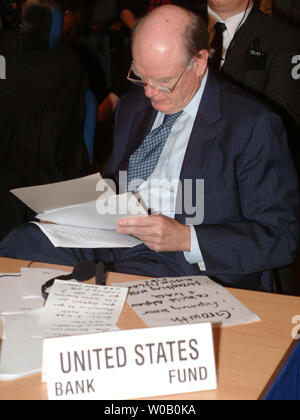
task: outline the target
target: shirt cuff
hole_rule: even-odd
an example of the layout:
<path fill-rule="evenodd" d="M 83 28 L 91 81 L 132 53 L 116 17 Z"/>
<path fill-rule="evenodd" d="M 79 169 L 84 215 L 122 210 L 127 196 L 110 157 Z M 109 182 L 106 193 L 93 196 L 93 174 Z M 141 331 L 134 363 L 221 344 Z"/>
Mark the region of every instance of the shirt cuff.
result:
<path fill-rule="evenodd" d="M 200 269 L 200 271 L 206 271 L 206 267 L 203 258 L 198 242 L 197 236 L 196 233 L 194 226 L 190 225 L 191 237 L 191 250 L 190 252 L 186 251 L 184 253 L 185 259 L 191 264 L 198 264 Z"/>

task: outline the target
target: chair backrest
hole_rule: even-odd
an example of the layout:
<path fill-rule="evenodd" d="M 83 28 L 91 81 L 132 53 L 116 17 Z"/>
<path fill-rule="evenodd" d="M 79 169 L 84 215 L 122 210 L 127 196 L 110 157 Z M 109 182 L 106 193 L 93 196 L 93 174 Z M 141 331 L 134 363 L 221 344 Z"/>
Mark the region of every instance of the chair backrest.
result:
<path fill-rule="evenodd" d="M 283 367 L 277 378 L 274 382 L 264 399 L 268 401 L 271 400 L 275 400 L 280 401 L 285 400 L 300 400 L 300 373 L 299 369 L 300 363 L 300 341 L 299 341 Z"/>
<path fill-rule="evenodd" d="M 49 37 L 49 48 L 51 49 L 56 47 L 59 43 L 61 39 L 63 30 L 63 25 L 64 19 L 62 11 L 55 7 L 51 7 L 51 13 L 52 17 L 51 26 Z"/>
<path fill-rule="evenodd" d="M 85 97 L 86 107 L 86 111 L 84 127 L 84 139 L 88 152 L 90 164 L 92 162 L 95 136 L 97 119 L 98 106 L 96 98 L 94 94 L 91 90 L 87 90 Z"/>
<path fill-rule="evenodd" d="M 98 105 L 95 96 L 91 90 L 87 90 L 85 97 L 86 109 L 85 121 L 84 126 L 84 139 L 88 152 L 90 164 L 92 162 L 93 156 L 94 143 L 96 127 Z M 49 48 L 52 49 L 56 47 L 60 42 L 62 37 L 64 17 L 62 12 L 58 9 L 54 7 L 51 7 L 52 20 L 49 38 Z"/>

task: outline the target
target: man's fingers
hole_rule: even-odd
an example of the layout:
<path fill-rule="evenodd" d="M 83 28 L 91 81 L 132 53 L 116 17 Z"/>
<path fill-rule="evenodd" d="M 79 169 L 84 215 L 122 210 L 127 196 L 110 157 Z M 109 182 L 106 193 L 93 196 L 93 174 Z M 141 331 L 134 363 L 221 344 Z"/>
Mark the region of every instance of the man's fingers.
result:
<path fill-rule="evenodd" d="M 137 217 L 132 217 L 118 220 L 118 227 L 122 228 L 123 227 L 135 227 L 133 226 L 140 227 L 146 227 L 150 225 L 149 221 L 150 217 L 148 215 L 147 217 L 143 216 L 135 216 Z"/>

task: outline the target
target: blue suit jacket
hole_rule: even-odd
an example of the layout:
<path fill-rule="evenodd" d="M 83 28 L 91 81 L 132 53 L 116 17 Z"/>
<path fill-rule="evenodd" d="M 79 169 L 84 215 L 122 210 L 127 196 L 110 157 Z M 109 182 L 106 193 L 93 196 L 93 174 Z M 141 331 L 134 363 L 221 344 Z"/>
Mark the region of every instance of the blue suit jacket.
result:
<path fill-rule="evenodd" d="M 196 191 L 196 179 L 203 179 L 205 184 L 204 219 L 203 223 L 195 226 L 199 244 L 207 270 L 204 274 L 216 279 L 224 285 L 271 291 L 276 291 L 272 273 L 274 269 L 291 264 L 295 256 L 298 238 L 298 187 L 297 178 L 289 151 L 285 132 L 280 118 L 254 99 L 246 95 L 237 88 L 217 79 L 210 73 L 187 149 L 180 176 L 182 182 L 187 179 L 193 180 L 194 204 Z M 117 183 L 119 170 L 127 170 L 130 155 L 135 151 L 151 128 L 157 113 L 152 107 L 143 90 L 137 89 L 121 99 L 116 115 L 114 148 L 105 172 L 105 177 L 114 179 Z M 184 203 L 178 202 L 178 207 L 183 209 L 183 213 L 175 215 L 178 221 L 184 224 L 191 215 L 186 213 Z M 183 193 L 178 195 L 178 200 L 183 200 L 184 188 Z"/>

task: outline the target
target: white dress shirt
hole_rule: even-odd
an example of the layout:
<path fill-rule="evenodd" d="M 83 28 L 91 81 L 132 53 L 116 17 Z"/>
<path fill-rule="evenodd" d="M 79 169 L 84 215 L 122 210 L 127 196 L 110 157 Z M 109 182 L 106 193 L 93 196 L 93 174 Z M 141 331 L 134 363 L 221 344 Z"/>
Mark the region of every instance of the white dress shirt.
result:
<path fill-rule="evenodd" d="M 236 33 L 239 29 L 245 22 L 249 15 L 253 7 L 253 5 L 247 9 L 246 14 L 245 11 L 240 13 L 223 20 L 208 6 L 208 15 L 209 17 L 208 28 L 210 39 L 210 44 L 214 38 L 215 32 L 214 27 L 217 22 L 221 22 L 226 25 L 226 29 L 223 33 L 223 49 L 221 66 L 224 64 L 229 47 Z"/>
<path fill-rule="evenodd" d="M 157 163 L 155 170 L 148 180 L 141 184 L 137 192 L 140 196 L 147 207 L 154 213 L 159 213 L 171 218 L 175 218 L 175 212 L 177 192 L 182 166 L 186 151 L 197 114 L 206 84 L 208 75 L 208 70 L 204 77 L 199 90 L 189 104 L 184 108 L 183 112 L 174 124 Z M 189 263 L 193 264 L 198 263 L 201 271 L 205 271 L 205 266 L 199 246 L 195 229 L 191 225 L 191 251 L 184 253 L 185 257 Z M 162 124 L 165 115 L 159 111 L 152 127 L 152 130 L 158 127 Z"/>

